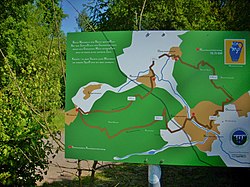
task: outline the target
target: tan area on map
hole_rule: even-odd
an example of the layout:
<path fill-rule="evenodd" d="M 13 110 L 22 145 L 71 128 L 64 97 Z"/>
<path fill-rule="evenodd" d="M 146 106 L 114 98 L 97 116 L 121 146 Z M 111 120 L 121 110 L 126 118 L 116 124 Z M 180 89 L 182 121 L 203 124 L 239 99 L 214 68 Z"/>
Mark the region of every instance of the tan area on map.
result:
<path fill-rule="evenodd" d="M 77 117 L 77 113 L 78 113 L 76 109 L 76 108 L 73 109 L 66 112 L 65 113 L 65 122 L 67 125 L 71 125 L 69 124 L 72 123 L 75 119 Z"/>
<path fill-rule="evenodd" d="M 82 98 L 85 100 L 87 100 L 90 96 L 93 91 L 101 88 L 102 84 L 96 84 L 94 85 L 90 85 L 86 86 L 83 90 L 83 92 L 85 96 Z"/>
<path fill-rule="evenodd" d="M 138 77 L 136 81 L 141 83 L 145 85 L 150 88 L 155 88 L 156 84 L 154 80 L 155 76 L 154 78 L 154 74 L 153 70 L 149 70 L 149 73 L 145 75 Z"/>
<path fill-rule="evenodd" d="M 214 140 L 216 140 L 216 136 L 213 135 L 215 134 L 210 133 L 206 134 L 206 132 L 192 123 L 191 120 L 181 116 L 186 116 L 186 110 L 185 108 L 177 114 L 175 118 L 175 119 L 180 125 L 184 126 L 183 130 L 190 136 L 192 141 L 201 141 L 201 142 L 207 137 L 206 143 L 202 144 L 197 144 L 197 146 L 200 150 L 205 151 L 211 151 L 211 146 Z M 219 106 L 211 102 L 207 101 L 203 101 L 198 104 L 192 109 L 191 110 L 191 114 L 194 115 L 193 120 L 194 120 L 199 124 L 205 128 L 210 129 L 211 129 L 216 132 L 219 133 L 218 128 L 217 130 L 218 124 L 214 124 L 213 122 L 211 127 L 210 128 L 210 123 L 209 116 L 213 116 L 216 110 L 220 110 L 222 106 Z"/>
<path fill-rule="evenodd" d="M 175 57 L 178 57 L 176 56 L 181 57 L 182 56 L 182 52 L 180 48 L 178 47 L 171 47 L 169 53 L 172 57 L 172 60 L 175 60 Z"/>
<path fill-rule="evenodd" d="M 239 117 L 243 116 L 247 117 L 247 112 L 250 112 L 250 96 L 248 92 L 247 92 L 234 102 L 236 109 L 238 113 Z"/>

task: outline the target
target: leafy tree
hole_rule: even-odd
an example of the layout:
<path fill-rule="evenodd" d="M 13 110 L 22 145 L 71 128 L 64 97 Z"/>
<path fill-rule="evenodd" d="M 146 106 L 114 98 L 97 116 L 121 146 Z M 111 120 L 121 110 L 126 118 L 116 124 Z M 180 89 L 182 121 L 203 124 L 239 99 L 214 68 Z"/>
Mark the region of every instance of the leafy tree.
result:
<path fill-rule="evenodd" d="M 84 31 L 88 31 L 90 29 L 86 25 L 87 19 L 82 19 L 80 16 L 88 14 L 91 22 L 97 30 L 176 30 L 249 30 L 249 2 L 245 0 L 188 0 L 190 1 L 182 0 L 116 0 L 97 0 L 90 4 L 84 4 L 85 8 L 78 19 L 78 24 Z"/>
<path fill-rule="evenodd" d="M 81 30 L 81 32 L 88 31 L 92 31 L 96 29 L 95 25 L 94 25 L 89 17 L 85 11 L 84 9 L 76 20 L 78 25 Z"/>
<path fill-rule="evenodd" d="M 0 110 L 0 185 L 11 186 L 33 186 L 37 180 L 42 179 L 41 173 L 46 169 L 48 162 L 48 155 L 52 153 L 52 146 L 48 136 L 56 134 L 55 130 L 50 128 L 49 124 L 53 117 L 56 110 L 62 105 L 61 98 L 61 81 L 64 77 L 61 69 L 63 65 L 63 50 L 59 50 L 58 45 L 60 44 L 60 49 L 64 47 L 64 42 L 61 38 L 61 34 L 57 32 L 63 15 L 57 1 L 43 0 L 38 0 L 34 2 L 30 0 L 1 0 L 0 7 L 4 7 L 3 12 L 0 16 Z"/>
<path fill-rule="evenodd" d="M 250 16 L 249 12 L 250 8 L 250 4 L 248 0 L 222 0 L 221 3 L 221 15 L 226 24 L 226 30 L 250 31 Z"/>

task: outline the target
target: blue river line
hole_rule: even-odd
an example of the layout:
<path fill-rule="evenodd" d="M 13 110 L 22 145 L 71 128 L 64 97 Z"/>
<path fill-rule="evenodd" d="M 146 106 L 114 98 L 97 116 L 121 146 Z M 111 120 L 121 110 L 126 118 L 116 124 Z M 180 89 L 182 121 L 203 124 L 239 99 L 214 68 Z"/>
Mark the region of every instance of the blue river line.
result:
<path fill-rule="evenodd" d="M 182 100 L 186 107 L 189 112 L 190 108 L 187 103 L 181 95 L 176 92 L 171 83 L 169 80 L 165 80 L 164 78 L 163 71 L 167 64 L 170 58 L 171 57 L 168 57 L 162 68 L 160 72 L 161 72 L 161 79 L 156 75 L 155 75 L 157 79 L 159 82 L 162 81 L 167 82 L 170 86 L 175 95 L 179 97 Z M 135 79 L 132 79 L 119 88 L 118 93 L 120 93 L 123 88 L 132 82 L 134 83 L 139 76 L 140 78 L 140 74 L 143 74 L 149 71 L 149 69 L 142 71 L 138 72 L 138 73 Z M 189 119 L 191 117 L 189 113 L 188 114 Z"/>
<path fill-rule="evenodd" d="M 168 145 L 168 144 L 163 146 L 161 149 L 157 150 L 150 150 L 145 152 L 139 153 L 134 153 L 127 155 L 123 157 L 114 157 L 114 160 L 123 160 L 128 158 L 132 156 L 148 155 L 154 155 L 167 149 L 173 147 L 183 147 L 185 145 L 189 145 L 195 143 L 193 142 L 187 142 L 185 143 L 180 144 Z"/>
<path fill-rule="evenodd" d="M 169 56 L 166 61 L 161 70 L 161 79 L 159 79 L 159 78 L 156 74 L 157 79 L 159 82 L 162 81 L 169 83 L 170 86 L 175 95 L 179 97 L 184 103 L 188 111 L 190 110 L 190 107 L 189 106 L 182 96 L 176 92 L 175 91 L 175 90 L 172 85 L 170 81 L 169 80 L 165 80 L 164 78 L 163 71 L 167 64 L 170 58 Z M 188 115 L 189 119 L 191 117 L 189 113 Z"/>
<path fill-rule="evenodd" d="M 161 80 L 158 79 L 158 81 L 159 81 L 163 80 L 164 74 L 163 76 L 163 71 L 168 62 L 170 58 L 168 58 L 166 62 L 163 66 L 161 70 Z"/>

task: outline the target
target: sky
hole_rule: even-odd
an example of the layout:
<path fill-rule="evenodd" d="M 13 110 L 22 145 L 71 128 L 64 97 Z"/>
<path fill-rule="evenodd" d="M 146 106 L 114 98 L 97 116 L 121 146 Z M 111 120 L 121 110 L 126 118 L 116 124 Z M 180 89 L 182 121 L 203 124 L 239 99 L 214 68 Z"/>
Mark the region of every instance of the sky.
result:
<path fill-rule="evenodd" d="M 87 0 L 62 0 L 61 2 L 61 6 L 64 12 L 64 13 L 68 15 L 69 16 L 64 19 L 63 19 L 62 23 L 62 27 L 61 28 L 64 32 L 66 35 L 69 32 L 80 32 L 80 28 L 79 30 L 77 23 L 76 22 L 77 15 L 78 17 L 78 13 L 72 6 L 72 5 L 80 12 L 81 12 L 83 8 L 82 4 L 85 3 L 86 3 Z"/>

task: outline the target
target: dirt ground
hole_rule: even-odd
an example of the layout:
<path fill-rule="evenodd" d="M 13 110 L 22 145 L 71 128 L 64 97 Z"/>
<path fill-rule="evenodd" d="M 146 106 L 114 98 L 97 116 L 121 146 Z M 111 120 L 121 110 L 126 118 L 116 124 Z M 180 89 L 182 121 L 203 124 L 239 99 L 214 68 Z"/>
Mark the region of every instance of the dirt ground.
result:
<path fill-rule="evenodd" d="M 43 175 L 44 179 L 40 182 L 37 182 L 37 186 L 41 186 L 45 183 L 52 183 L 57 181 L 61 181 L 68 180 L 66 181 L 72 180 L 76 178 L 78 174 L 77 169 L 78 163 L 77 165 L 77 160 L 73 159 L 66 159 L 64 156 L 64 151 L 59 151 L 53 159 L 51 154 L 49 161 L 49 169 L 47 173 L 47 175 Z M 93 163 L 93 161 L 81 161 L 80 164 L 81 168 L 88 169 L 90 169 Z M 82 176 L 86 176 L 90 175 L 90 172 L 88 171 L 82 171 L 81 177 Z M 63 132 L 61 138 L 61 140 L 64 144 L 65 139 L 64 132 Z M 55 141 L 53 141 L 53 144 L 56 149 L 57 145 Z"/>

